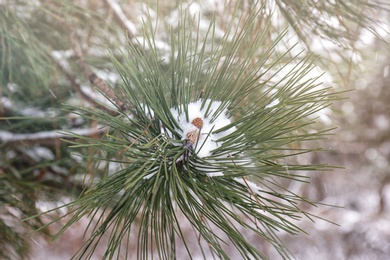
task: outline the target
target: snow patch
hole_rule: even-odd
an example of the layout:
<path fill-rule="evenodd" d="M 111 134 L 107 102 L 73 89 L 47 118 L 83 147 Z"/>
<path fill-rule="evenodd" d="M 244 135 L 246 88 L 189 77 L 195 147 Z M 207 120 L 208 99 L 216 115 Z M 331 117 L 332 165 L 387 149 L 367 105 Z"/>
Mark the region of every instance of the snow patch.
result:
<path fill-rule="evenodd" d="M 235 181 L 245 186 L 252 192 L 256 193 L 262 190 L 258 185 L 253 182 L 250 181 L 246 179 L 245 180 L 242 178 L 236 178 L 238 177 L 234 178 Z"/>
<path fill-rule="evenodd" d="M 178 133 L 180 133 L 183 141 L 186 140 L 188 135 L 192 132 L 196 131 L 197 127 L 192 122 L 194 119 L 199 118 L 203 120 L 203 125 L 199 130 L 199 134 L 196 145 L 195 143 L 193 149 L 197 155 L 202 158 L 210 156 L 214 150 L 221 146 L 223 142 L 217 141 L 227 136 L 237 129 L 233 126 L 224 131 L 217 133 L 214 132 L 232 123 L 229 118 L 225 109 L 215 117 L 214 115 L 221 105 L 221 101 L 212 101 L 209 99 L 204 102 L 204 106 L 202 106 L 203 101 L 199 100 L 195 102 L 192 102 L 187 105 L 188 113 L 188 119 L 185 114 L 183 105 L 177 108 L 171 108 L 171 113 L 176 119 L 181 129 L 176 129 Z"/>
<path fill-rule="evenodd" d="M 280 101 L 278 98 L 274 100 L 269 104 L 265 106 L 266 109 L 275 107 L 276 106 L 280 103 Z"/>
<path fill-rule="evenodd" d="M 83 85 L 81 88 L 80 88 L 83 93 L 88 96 L 92 99 L 99 102 L 112 108 L 116 108 L 114 104 L 108 99 L 102 93 L 94 91 L 91 87 Z"/>
<path fill-rule="evenodd" d="M 121 7 L 118 3 L 113 0 L 107 0 L 110 6 L 125 26 L 127 31 L 133 35 L 137 34 L 137 30 L 135 25 L 129 20 L 128 20 L 126 16 L 123 12 Z"/>
<path fill-rule="evenodd" d="M 36 146 L 38 147 L 26 148 L 22 149 L 24 152 L 26 154 L 36 162 L 40 162 L 44 160 L 51 161 L 55 159 L 55 156 L 51 150 L 45 147 L 40 147 Z"/>
<path fill-rule="evenodd" d="M 206 172 L 206 175 L 210 177 L 214 177 L 223 176 L 225 175 L 221 172 Z"/>
<path fill-rule="evenodd" d="M 200 99 L 199 101 L 189 103 L 189 104 L 171 108 L 170 111 L 172 115 L 175 119 L 179 127 L 174 130 L 181 136 L 182 143 L 180 142 L 172 143 L 175 145 L 182 145 L 189 148 L 199 157 L 204 158 L 212 155 L 213 151 L 224 143 L 220 140 L 237 130 L 235 126 L 226 127 L 232 123 L 227 113 L 227 109 L 220 110 L 222 103 L 219 101 L 213 101 L 209 99 L 205 100 Z M 149 117 L 154 117 L 155 113 L 154 110 L 145 104 L 141 104 L 144 113 Z M 207 169 L 204 169 L 205 174 L 210 177 L 223 176 L 223 172 L 217 171 L 212 172 Z M 173 133 L 163 127 L 160 132 L 173 139 L 174 137 Z M 143 179 L 150 179 L 156 174 L 153 172 L 144 176 Z M 177 161 L 183 160 L 184 156 L 180 156 Z M 224 127 L 228 128 L 223 131 L 217 131 Z M 198 165 L 201 170 L 203 165 Z M 192 139 L 189 139 L 190 135 Z"/>

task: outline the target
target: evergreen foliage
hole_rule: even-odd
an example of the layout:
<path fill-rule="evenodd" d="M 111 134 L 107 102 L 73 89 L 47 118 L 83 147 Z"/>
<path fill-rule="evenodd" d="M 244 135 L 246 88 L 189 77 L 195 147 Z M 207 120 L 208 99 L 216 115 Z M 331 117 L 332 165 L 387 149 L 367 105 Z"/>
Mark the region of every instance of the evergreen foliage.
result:
<path fill-rule="evenodd" d="M 282 244 L 277 237 L 277 232 L 281 230 L 294 234 L 301 231 L 292 220 L 300 219 L 304 213 L 298 206 L 305 199 L 282 188 L 274 178 L 287 178 L 296 181 L 306 181 L 300 172 L 327 169 L 326 165 L 301 165 L 286 163 L 285 158 L 299 154 L 310 152 L 315 149 L 295 148 L 295 144 L 324 137 L 328 131 L 307 133 L 306 126 L 314 122 L 314 115 L 334 99 L 327 89 L 319 88 L 316 77 L 302 80 L 313 67 L 310 57 L 303 59 L 295 65 L 295 69 L 282 77 L 278 84 L 270 84 L 269 79 L 275 76 L 271 70 L 280 63 L 267 59 L 280 37 L 264 53 L 254 64 L 250 62 L 263 43 L 267 30 L 258 30 L 253 26 L 259 14 L 256 10 L 246 19 L 243 28 L 236 28 L 231 24 L 226 34 L 219 43 L 215 42 L 215 26 L 212 22 L 203 40 L 192 33 L 199 31 L 198 20 L 183 11 L 179 25 L 170 34 L 170 46 L 169 61 L 163 61 L 150 30 L 145 30 L 143 40 L 130 45 L 127 51 L 119 55 L 122 60 L 112 59 L 123 81 L 115 89 L 118 98 L 124 106 L 116 108 L 121 115 L 112 115 L 97 109 L 75 109 L 80 116 L 96 120 L 99 125 L 110 127 L 108 133 L 101 139 L 74 136 L 86 142 L 72 142 L 73 147 L 93 148 L 102 151 L 108 157 L 96 159 L 118 164 L 120 168 L 116 173 L 107 172 L 107 177 L 100 179 L 85 190 L 82 195 L 69 205 L 71 218 L 59 234 L 83 216 L 91 215 L 101 220 L 97 223 L 91 224 L 92 234 L 78 254 L 78 258 L 91 257 L 102 236 L 108 231 L 110 237 L 104 257 L 115 258 L 123 239 L 138 240 L 137 258 L 147 259 L 156 253 L 159 258 L 176 258 L 176 244 L 179 239 L 189 249 L 187 238 L 183 236 L 182 225 L 179 220 L 182 214 L 192 226 L 200 241 L 204 239 L 214 257 L 227 258 L 223 244 L 234 245 L 243 257 L 265 258 L 255 243 L 250 243 L 240 232 L 238 226 L 242 226 L 273 245 L 284 257 L 288 257 Z M 217 126 L 209 132 L 201 132 L 205 126 L 200 128 L 199 135 L 227 131 L 231 133 L 216 141 L 220 145 L 205 157 L 199 156 L 197 146 L 207 145 L 207 141 L 190 144 L 186 137 L 179 133 L 184 129 L 172 111 L 174 107 L 189 123 L 194 119 L 189 108 L 189 103 L 198 101 L 200 96 L 201 119 L 217 120 L 226 110 L 232 122 L 222 127 Z M 250 34 L 252 46 L 241 50 Z M 218 230 L 224 233 L 230 242 L 221 239 Z M 136 229 L 139 238 L 131 236 L 131 229 Z M 301 57 L 294 57 L 293 62 Z"/>

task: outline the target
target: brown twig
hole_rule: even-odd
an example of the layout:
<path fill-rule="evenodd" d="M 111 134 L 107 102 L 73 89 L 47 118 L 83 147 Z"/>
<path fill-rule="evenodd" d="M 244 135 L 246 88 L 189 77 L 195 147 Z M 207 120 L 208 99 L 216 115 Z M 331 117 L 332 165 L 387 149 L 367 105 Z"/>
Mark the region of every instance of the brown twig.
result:
<path fill-rule="evenodd" d="M 117 114 L 117 112 L 109 109 L 107 107 L 96 102 L 96 99 L 92 96 L 87 94 L 82 88 L 80 84 L 79 84 L 74 76 L 70 74 L 66 67 L 67 67 L 67 64 L 64 64 L 63 58 L 58 58 L 53 55 L 53 59 L 57 66 L 61 71 L 62 73 L 70 83 L 75 90 L 81 97 L 82 98 L 95 107 L 108 113 L 109 114 Z M 74 54 L 69 57 L 75 56 Z"/>
<path fill-rule="evenodd" d="M 124 103 L 119 99 L 117 97 L 112 89 L 100 78 L 93 72 L 84 60 L 84 58 L 81 46 L 79 40 L 75 34 L 72 34 L 71 38 L 72 46 L 73 44 L 73 49 L 75 53 L 76 63 L 81 70 L 83 74 L 89 81 L 92 85 L 96 87 L 109 98 L 120 108 L 124 111 Z"/>
<path fill-rule="evenodd" d="M 125 110 L 125 105 L 122 100 L 119 99 L 111 88 L 100 78 L 95 74 L 84 60 L 83 51 L 81 46 L 80 41 L 75 33 L 72 33 L 70 39 L 71 37 L 72 49 L 73 49 L 76 63 L 82 72 L 85 78 L 87 78 L 91 84 L 93 86 L 97 88 L 117 105 L 121 110 Z M 131 40 L 135 37 L 136 32 L 136 28 L 134 24 L 127 18 L 122 9 L 120 5 L 114 0 L 104 0 L 104 3 L 113 13 L 114 18 L 116 21 L 126 32 L 128 39 Z M 83 93 L 81 89 L 77 84 L 70 75 L 65 74 L 75 88 L 79 90 L 83 97 L 86 97 L 85 93 Z"/>

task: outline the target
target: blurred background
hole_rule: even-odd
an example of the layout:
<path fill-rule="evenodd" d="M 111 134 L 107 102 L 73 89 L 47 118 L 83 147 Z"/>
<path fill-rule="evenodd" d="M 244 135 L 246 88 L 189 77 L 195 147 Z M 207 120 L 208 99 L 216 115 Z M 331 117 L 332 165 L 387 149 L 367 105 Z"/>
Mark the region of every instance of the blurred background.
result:
<path fill-rule="evenodd" d="M 113 86 L 120 80 L 107 55 L 107 49 L 118 50 L 129 40 L 140 37 L 143 26 L 159 27 L 154 36 L 162 54 L 169 48 L 166 26 L 173 26 L 177 21 L 179 1 L 160 1 L 158 5 L 152 1 L 118 0 L 64 2 L 51 0 L 22 1 L 0 0 L 0 59 L 1 63 L 0 102 L 0 259 L 69 259 L 80 247 L 88 220 L 81 220 L 53 242 L 49 242 L 45 233 L 54 233 L 61 228 L 61 223 L 56 223 L 41 234 L 25 235 L 50 220 L 50 216 L 26 222 L 20 220 L 68 202 L 82 190 L 86 172 L 93 171 L 93 158 L 88 158 L 87 150 L 71 152 L 61 138 L 71 138 L 61 134 L 67 130 L 98 138 L 100 133 L 93 123 L 61 109 L 63 103 L 99 107 L 94 101 L 103 97 L 93 88 L 99 79 Z M 325 163 L 341 167 L 329 172 L 310 173 L 311 184 L 287 183 L 293 191 L 321 204 L 304 209 L 325 220 L 302 219 L 298 225 L 309 234 L 293 236 L 281 232 L 280 236 L 296 259 L 388 259 L 390 255 L 390 73 L 390 5 L 379 1 L 333 1 L 263 0 L 264 7 L 257 25 L 260 31 L 268 25 L 270 45 L 285 28 L 290 28 L 275 50 L 281 54 L 295 45 L 291 55 L 303 50 L 305 54 L 318 55 L 316 76 L 323 72 L 323 87 L 332 86 L 334 91 L 345 91 L 343 99 L 336 102 L 319 116 L 318 129 L 337 126 L 330 137 L 319 142 L 330 152 L 306 154 L 298 158 L 304 163 Z M 251 10 L 252 2 L 197 0 L 183 3 L 193 15 L 199 14 L 201 34 L 215 15 L 217 27 L 215 32 L 223 34 L 226 25 L 237 8 L 242 16 Z M 264 248 L 270 259 L 281 259 L 273 248 Z M 103 253 L 98 248 L 94 259 L 100 259 Z M 264 24 L 270 16 L 273 23 Z"/>

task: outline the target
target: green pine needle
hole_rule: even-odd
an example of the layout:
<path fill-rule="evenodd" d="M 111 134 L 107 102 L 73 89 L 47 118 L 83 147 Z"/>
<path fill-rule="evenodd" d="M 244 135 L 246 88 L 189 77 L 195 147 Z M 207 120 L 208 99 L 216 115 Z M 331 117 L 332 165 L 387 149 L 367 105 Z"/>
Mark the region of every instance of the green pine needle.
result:
<path fill-rule="evenodd" d="M 280 71 L 286 64 L 281 58 L 271 59 L 274 49 L 284 32 L 267 48 L 263 47 L 267 28 L 257 29 L 254 25 L 262 7 L 257 6 L 248 18 L 240 17 L 244 24 L 242 28 L 230 24 L 224 38 L 217 38 L 213 21 L 204 36 L 200 36 L 198 19 L 183 11 L 177 28 L 171 30 L 169 35 L 170 51 L 168 55 L 159 51 L 154 40 L 153 29 L 144 31 L 144 42 L 130 44 L 120 61 L 112 56 L 113 61 L 122 79 L 122 83 L 114 89 L 127 108 L 115 116 L 93 109 L 76 109 L 83 117 L 96 120 L 100 125 L 109 127 L 108 135 L 101 139 L 74 136 L 83 141 L 72 142 L 75 148 L 93 148 L 100 152 L 94 160 L 120 164 L 120 168 L 116 173 L 107 172 L 107 178 L 97 178 L 69 207 L 70 220 L 57 235 L 56 238 L 82 217 L 91 216 L 88 239 L 74 258 L 91 258 L 102 237 L 109 236 L 104 258 L 119 258 L 121 245 L 137 243 L 137 252 L 125 252 L 130 256 L 146 259 L 153 257 L 168 259 L 176 258 L 179 245 L 184 248 L 190 257 L 199 252 L 205 257 L 211 254 L 217 258 L 229 258 L 226 248 L 232 245 L 243 258 L 266 258 L 261 249 L 263 243 L 269 243 L 285 258 L 290 258 L 287 250 L 277 235 L 282 231 L 292 234 L 303 232 L 296 223 L 304 216 L 312 217 L 300 208 L 301 203 L 311 203 L 304 198 L 287 190 L 274 179 L 308 182 L 303 172 L 332 169 L 326 165 L 310 165 L 288 164 L 286 158 L 317 151 L 318 148 L 305 148 L 304 142 L 324 138 L 329 130 L 313 132 L 317 113 L 337 98 L 318 83 L 317 78 L 304 79 L 314 66 L 312 57 L 295 56 L 287 63 L 294 64 L 294 69 L 282 76 Z M 182 136 L 183 125 L 179 122 L 175 110 L 191 124 L 190 103 L 201 101 L 203 119 L 209 118 L 211 124 L 223 116 L 228 116 L 231 122 L 221 127 L 214 125 L 211 134 L 220 134 L 219 145 L 206 156 L 201 156 L 196 152 L 208 143 L 190 143 L 188 137 Z M 193 227 L 195 237 L 189 238 L 184 229 L 189 226 Z M 194 253 L 191 247 L 193 243 L 198 243 L 199 251 Z M 248 240 L 254 235 L 258 240 Z"/>

